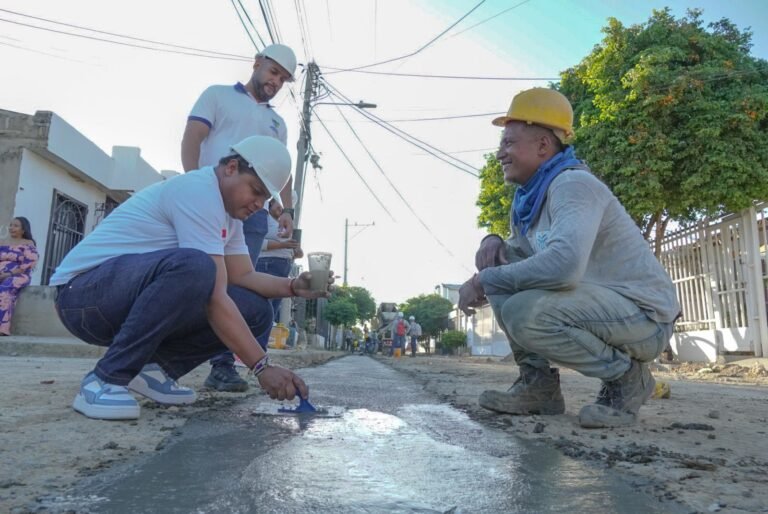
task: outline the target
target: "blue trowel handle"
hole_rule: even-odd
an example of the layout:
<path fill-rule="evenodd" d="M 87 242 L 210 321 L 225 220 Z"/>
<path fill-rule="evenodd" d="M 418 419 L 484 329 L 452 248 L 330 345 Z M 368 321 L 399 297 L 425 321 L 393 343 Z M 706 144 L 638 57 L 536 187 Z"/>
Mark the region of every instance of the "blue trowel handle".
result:
<path fill-rule="evenodd" d="M 300 396 L 299 395 L 300 402 L 297 408 L 296 409 L 297 412 L 316 412 L 316 408 L 310 403 L 308 399 L 305 399 Z"/>

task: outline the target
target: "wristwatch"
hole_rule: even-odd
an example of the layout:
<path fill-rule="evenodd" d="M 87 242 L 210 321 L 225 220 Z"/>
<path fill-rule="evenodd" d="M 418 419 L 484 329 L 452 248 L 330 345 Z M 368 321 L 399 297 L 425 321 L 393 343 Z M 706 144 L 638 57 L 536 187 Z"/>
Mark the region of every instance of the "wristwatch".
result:
<path fill-rule="evenodd" d="M 294 208 L 284 208 L 283 211 L 284 215 L 286 213 L 290 215 L 293 220 L 294 218 Z"/>

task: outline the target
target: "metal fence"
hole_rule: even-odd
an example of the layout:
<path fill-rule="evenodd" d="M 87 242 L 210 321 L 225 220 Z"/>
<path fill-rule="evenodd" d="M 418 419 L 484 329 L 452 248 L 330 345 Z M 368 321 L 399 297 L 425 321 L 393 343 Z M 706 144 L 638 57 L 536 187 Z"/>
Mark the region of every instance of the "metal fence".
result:
<path fill-rule="evenodd" d="M 730 347 L 717 349 L 721 353 L 728 351 L 752 352 L 757 356 L 768 355 L 768 328 L 766 324 L 766 246 L 768 203 L 761 203 L 750 209 L 715 220 L 705 220 L 668 234 L 662 239 L 660 261 L 672 278 L 682 309 L 682 319 L 676 324 L 676 332 L 712 331 L 718 335 L 719 345 L 723 347 L 723 338 L 730 338 Z"/>

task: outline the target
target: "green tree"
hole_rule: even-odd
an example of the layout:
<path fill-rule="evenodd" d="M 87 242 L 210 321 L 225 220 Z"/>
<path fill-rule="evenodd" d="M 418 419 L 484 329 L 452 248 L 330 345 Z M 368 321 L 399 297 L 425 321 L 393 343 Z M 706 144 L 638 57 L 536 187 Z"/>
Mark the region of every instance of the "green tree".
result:
<path fill-rule="evenodd" d="M 753 201 L 768 198 L 768 145 L 764 134 L 768 133 L 768 62 L 750 55 L 751 37 L 749 30 L 741 31 L 726 18 L 705 26 L 698 9 L 677 20 L 666 9 L 655 11 L 646 23 L 625 27 L 617 19 L 609 19 L 603 41 L 576 66 L 563 72 L 558 89 L 570 99 L 574 107 L 576 152 L 613 191 L 642 230 L 645 237 L 659 243 L 670 220 L 684 222 L 749 207 Z M 508 219 L 513 189 L 504 185 L 499 163 L 489 155 L 481 174 L 478 225 L 501 235 L 508 234 Z"/>
<path fill-rule="evenodd" d="M 464 332 L 453 330 L 449 330 L 442 334 L 439 344 L 440 349 L 445 353 L 454 353 L 455 349 L 466 345 L 467 336 Z"/>
<path fill-rule="evenodd" d="M 406 317 L 414 316 L 422 328 L 423 336 L 427 337 L 431 336 L 436 337 L 445 329 L 449 319 L 449 315 L 453 308 L 453 304 L 448 300 L 436 294 L 422 295 L 408 299 L 400 308 Z"/>
<path fill-rule="evenodd" d="M 612 18 L 603 30 L 605 38 L 580 64 L 562 73 L 559 88 L 574 104 L 577 153 L 614 192 L 649 239 L 653 236 L 659 243 L 670 220 L 686 221 L 749 207 L 754 200 L 768 198 L 768 62 L 750 56 L 751 32 L 741 31 L 726 19 L 704 26 L 700 10 L 692 10 L 678 20 L 666 9 L 655 11 L 647 22 L 629 27 Z"/>
<path fill-rule="evenodd" d="M 510 235 L 509 216 L 515 187 L 505 184 L 501 167 L 499 162 L 493 154 L 486 154 L 486 163 L 480 171 L 481 189 L 476 205 L 481 209 L 478 218 L 478 226 L 487 229 L 491 233 L 498 234 L 505 238 Z"/>
<path fill-rule="evenodd" d="M 357 307 L 357 321 L 362 323 L 368 321 L 374 317 L 376 313 L 376 303 L 370 292 L 366 288 L 355 286 L 350 286 L 344 289 L 346 289 L 350 297 Z"/>
<path fill-rule="evenodd" d="M 348 326 L 352 325 L 356 322 L 358 314 L 356 305 L 351 299 L 344 297 L 332 297 L 329 301 L 323 312 L 323 317 L 330 323 L 335 326 L 343 325 Z"/>

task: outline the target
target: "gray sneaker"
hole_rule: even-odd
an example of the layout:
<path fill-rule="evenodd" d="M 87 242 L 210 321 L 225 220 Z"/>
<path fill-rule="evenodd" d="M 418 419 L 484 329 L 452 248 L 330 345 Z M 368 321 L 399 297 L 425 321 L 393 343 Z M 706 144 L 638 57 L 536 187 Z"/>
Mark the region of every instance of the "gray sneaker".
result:
<path fill-rule="evenodd" d="M 245 392 L 248 388 L 248 383 L 243 379 L 239 375 L 233 364 L 225 365 L 220 365 L 213 366 L 209 375 L 204 382 L 204 386 L 209 389 L 226 392 Z"/>
<path fill-rule="evenodd" d="M 647 364 L 632 360 L 630 369 L 623 376 L 616 380 L 603 382 L 602 387 L 594 404 L 584 406 L 579 413 L 579 421 L 581 426 L 585 428 L 598 428 L 627 426 L 635 424 L 640 407 L 654 393 L 655 381 Z"/>
<path fill-rule="evenodd" d="M 537 414 L 544 415 L 552 415 L 563 414 L 565 410 L 564 400 L 561 392 L 559 372 L 557 368 L 540 369 L 525 365 L 521 365 L 520 370 L 520 375 L 508 391 L 487 390 L 480 395 L 478 403 L 484 408 L 498 412 L 510 414 L 525 415 Z"/>

